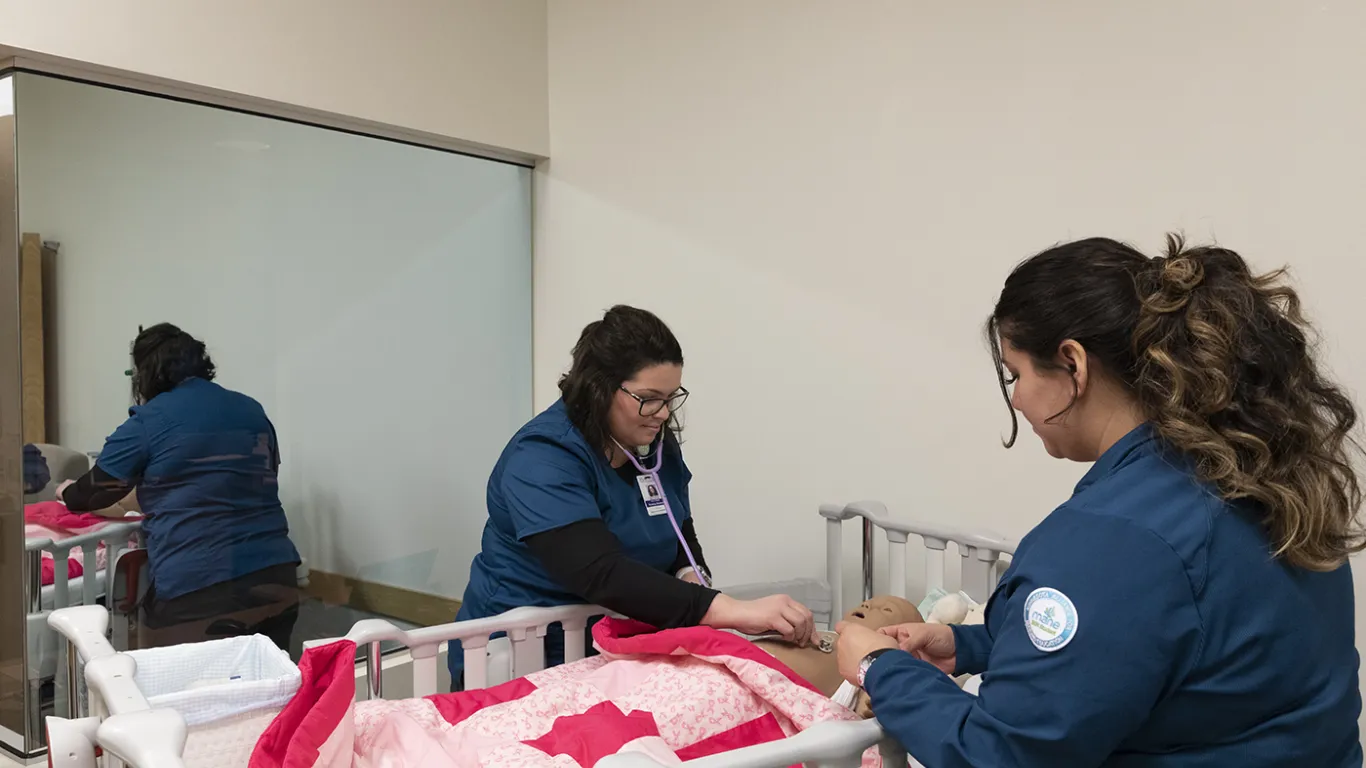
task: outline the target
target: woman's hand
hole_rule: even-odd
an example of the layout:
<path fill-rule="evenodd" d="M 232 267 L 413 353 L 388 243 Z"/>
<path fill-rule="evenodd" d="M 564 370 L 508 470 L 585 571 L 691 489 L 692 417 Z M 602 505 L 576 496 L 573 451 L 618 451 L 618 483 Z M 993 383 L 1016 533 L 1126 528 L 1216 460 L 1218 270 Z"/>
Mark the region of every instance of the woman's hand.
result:
<path fill-rule="evenodd" d="M 755 600 L 740 601 L 723 594 L 717 594 L 701 623 L 718 629 L 733 629 L 748 635 L 755 635 L 770 631 L 776 631 L 787 641 L 802 647 L 808 645 L 814 634 L 814 619 L 809 609 L 787 595 L 776 595 Z"/>
<path fill-rule="evenodd" d="M 63 496 L 65 489 L 74 484 L 75 481 L 71 480 L 64 480 L 55 490 L 55 500 L 65 503 Z"/>
<path fill-rule="evenodd" d="M 695 570 L 688 568 L 679 576 L 680 580 L 690 583 L 700 585 L 701 582 Z"/>
<path fill-rule="evenodd" d="M 900 649 L 912 654 L 915 658 L 929 663 L 949 675 L 953 675 L 956 668 L 956 644 L 952 628 L 947 625 L 919 623 L 910 623 L 880 628 L 877 632 L 892 639 Z"/>
<path fill-rule="evenodd" d="M 841 677 L 855 685 L 859 684 L 858 674 L 860 663 L 871 652 L 881 649 L 894 649 L 898 647 L 895 639 L 872 629 L 856 624 L 841 623 L 834 628 L 839 635 L 836 645 L 836 651 L 838 667 Z"/>

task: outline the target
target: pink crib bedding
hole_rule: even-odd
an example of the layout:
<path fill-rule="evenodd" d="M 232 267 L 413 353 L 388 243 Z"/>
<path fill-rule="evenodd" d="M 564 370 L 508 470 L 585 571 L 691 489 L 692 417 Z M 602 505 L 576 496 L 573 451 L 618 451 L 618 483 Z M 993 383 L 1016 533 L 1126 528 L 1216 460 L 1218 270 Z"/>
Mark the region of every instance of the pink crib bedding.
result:
<path fill-rule="evenodd" d="M 595 625 L 594 640 L 602 655 L 538 672 L 494 688 L 415 699 L 354 703 L 356 646 L 347 640 L 308 650 L 301 661 L 302 687 L 258 741 L 250 763 L 251 768 L 337 767 L 592 766 L 604 756 L 629 751 L 645 752 L 666 765 L 787 737 L 822 721 L 858 719 L 852 712 L 830 701 L 781 663 L 739 637 L 707 628 L 656 631 L 636 622 L 607 619 Z M 865 758 L 865 765 L 877 765 L 873 751 Z"/>
<path fill-rule="evenodd" d="M 25 538 L 46 538 L 56 542 L 64 541 L 78 535 L 97 531 L 122 521 L 90 515 L 72 513 L 60 502 L 42 502 L 25 505 Z M 84 571 L 84 560 L 82 547 L 74 547 L 69 552 L 66 565 L 67 577 L 73 579 L 82 576 Z M 42 551 L 41 586 L 49 586 L 55 583 L 56 563 L 52 552 Z M 96 554 L 96 569 L 103 569 L 108 561 L 104 543 L 98 543 Z"/>

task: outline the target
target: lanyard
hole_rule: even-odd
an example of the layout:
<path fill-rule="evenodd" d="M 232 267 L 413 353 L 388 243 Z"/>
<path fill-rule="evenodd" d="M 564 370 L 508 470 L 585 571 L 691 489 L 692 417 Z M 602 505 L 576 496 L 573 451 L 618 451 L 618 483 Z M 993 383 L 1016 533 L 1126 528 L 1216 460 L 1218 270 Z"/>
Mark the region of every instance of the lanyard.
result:
<path fill-rule="evenodd" d="M 661 436 L 653 467 L 646 468 L 636 457 L 633 451 L 628 450 L 613 438 L 613 442 L 622 452 L 638 472 L 649 476 L 657 488 L 664 507 L 665 512 L 669 519 L 691 567 L 703 586 L 710 588 L 710 583 L 708 577 L 698 565 L 693 553 L 686 540 L 676 519 L 671 510 L 671 506 L 658 473 L 662 465 L 664 446 L 664 440 Z"/>

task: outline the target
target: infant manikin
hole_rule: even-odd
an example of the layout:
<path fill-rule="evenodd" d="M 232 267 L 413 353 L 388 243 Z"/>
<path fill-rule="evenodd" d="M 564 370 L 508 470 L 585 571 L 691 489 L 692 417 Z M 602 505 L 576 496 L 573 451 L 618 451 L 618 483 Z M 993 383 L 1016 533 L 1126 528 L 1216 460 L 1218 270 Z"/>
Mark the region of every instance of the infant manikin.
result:
<path fill-rule="evenodd" d="M 825 696 L 833 697 L 842 683 L 835 654 L 810 646 L 800 648 L 780 640 L 761 639 L 753 641 L 755 645 L 772 655 L 810 683 Z M 902 598 L 891 596 L 876 596 L 864 602 L 846 614 L 843 619 L 844 623 L 860 625 L 874 630 L 899 624 L 924 622 L 915 605 Z M 857 711 L 865 717 L 871 716 L 866 705 L 866 696 L 861 694 Z"/>

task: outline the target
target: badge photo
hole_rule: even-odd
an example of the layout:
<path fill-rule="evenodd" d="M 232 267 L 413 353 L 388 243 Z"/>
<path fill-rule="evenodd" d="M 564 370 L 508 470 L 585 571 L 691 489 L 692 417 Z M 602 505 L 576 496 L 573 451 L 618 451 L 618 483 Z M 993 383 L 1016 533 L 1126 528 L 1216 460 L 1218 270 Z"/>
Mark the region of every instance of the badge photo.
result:
<path fill-rule="evenodd" d="M 649 474 L 637 476 L 637 483 L 648 514 L 652 516 L 663 515 L 666 511 L 664 499 L 657 480 Z"/>
<path fill-rule="evenodd" d="M 1026 599 L 1023 617 L 1028 636 L 1036 648 L 1044 652 L 1052 652 L 1062 649 L 1075 637 L 1078 627 L 1078 614 L 1072 601 L 1062 592 L 1053 588 L 1044 587 L 1033 590 Z"/>

